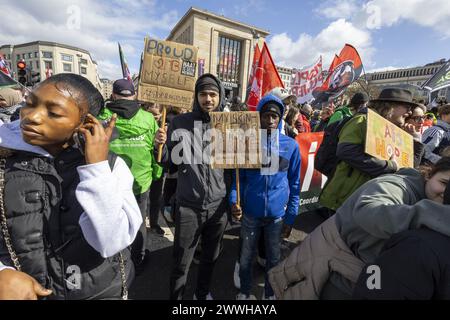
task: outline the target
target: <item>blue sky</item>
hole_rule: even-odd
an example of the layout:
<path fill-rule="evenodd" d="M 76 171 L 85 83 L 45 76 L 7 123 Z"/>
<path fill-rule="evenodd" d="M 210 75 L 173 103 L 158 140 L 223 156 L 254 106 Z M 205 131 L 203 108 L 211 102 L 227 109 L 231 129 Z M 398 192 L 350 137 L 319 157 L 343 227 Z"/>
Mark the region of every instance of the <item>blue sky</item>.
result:
<path fill-rule="evenodd" d="M 48 0 L 42 1 L 24 0 L 18 1 L 0 0 L 3 12 L 15 12 L 9 15 L 3 15 L 0 27 L 0 44 L 16 44 L 37 40 L 57 41 L 89 50 L 98 63 L 101 76 L 113 79 L 121 76 L 117 46 L 117 40 L 121 43 L 132 72 L 137 72 L 145 34 L 164 39 L 176 23 L 192 5 L 203 9 L 268 30 L 272 33 L 267 40 L 276 64 L 291 67 L 299 67 L 311 64 L 322 54 L 326 69 L 334 54 L 338 53 L 346 42 L 354 45 L 360 52 L 366 71 L 421 65 L 444 58 L 450 58 L 450 2 L 446 0 L 342 0 L 311 1 L 307 0 L 295 1 L 243 0 L 210 1 L 188 0 Z"/>

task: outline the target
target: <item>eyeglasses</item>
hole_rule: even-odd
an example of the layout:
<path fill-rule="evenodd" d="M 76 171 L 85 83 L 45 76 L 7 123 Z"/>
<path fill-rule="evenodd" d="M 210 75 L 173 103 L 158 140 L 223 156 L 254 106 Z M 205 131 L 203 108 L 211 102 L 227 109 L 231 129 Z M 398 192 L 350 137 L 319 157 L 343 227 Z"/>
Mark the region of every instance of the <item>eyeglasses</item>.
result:
<path fill-rule="evenodd" d="M 416 122 L 425 121 L 426 117 L 424 116 L 413 116 L 409 119 L 411 119 Z"/>

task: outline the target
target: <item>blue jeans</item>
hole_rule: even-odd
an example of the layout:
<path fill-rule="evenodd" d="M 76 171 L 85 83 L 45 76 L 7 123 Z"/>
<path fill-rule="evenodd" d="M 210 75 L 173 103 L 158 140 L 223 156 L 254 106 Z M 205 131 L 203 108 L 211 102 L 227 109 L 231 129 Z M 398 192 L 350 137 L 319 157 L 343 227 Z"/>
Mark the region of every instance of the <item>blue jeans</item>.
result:
<path fill-rule="evenodd" d="M 256 250 L 261 232 L 264 232 L 266 253 L 265 282 L 265 296 L 268 297 L 274 295 L 273 290 L 268 280 L 268 271 L 279 263 L 280 257 L 281 234 L 283 223 L 283 218 L 255 218 L 244 214 L 241 226 L 241 235 L 242 247 L 240 257 L 240 279 L 241 285 L 240 292 L 246 295 L 250 294 L 252 286 L 252 265 L 253 259 L 256 254 Z"/>

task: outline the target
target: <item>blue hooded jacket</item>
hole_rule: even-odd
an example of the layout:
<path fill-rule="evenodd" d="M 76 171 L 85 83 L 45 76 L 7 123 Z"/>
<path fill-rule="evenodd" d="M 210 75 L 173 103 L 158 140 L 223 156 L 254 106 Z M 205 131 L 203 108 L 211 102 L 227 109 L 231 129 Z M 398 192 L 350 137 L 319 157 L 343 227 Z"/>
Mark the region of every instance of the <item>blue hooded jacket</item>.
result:
<path fill-rule="evenodd" d="M 249 215 L 258 218 L 268 217 L 275 218 L 284 217 L 284 222 L 288 225 L 292 225 L 298 212 L 300 193 L 300 176 L 301 160 L 299 148 L 297 142 L 291 138 L 281 134 L 281 118 L 278 127 L 278 134 L 274 135 L 265 141 L 261 138 L 262 151 L 267 150 L 267 146 L 278 155 L 279 165 L 277 171 L 268 173 L 263 169 L 239 169 L 240 181 L 241 205 L 244 215 Z M 285 108 L 281 100 L 271 94 L 261 99 L 256 110 L 259 112 L 263 106 L 269 102 L 276 103 L 280 108 L 282 115 Z M 230 203 L 234 205 L 237 201 L 236 186 L 236 178 L 234 175 L 230 196 Z"/>

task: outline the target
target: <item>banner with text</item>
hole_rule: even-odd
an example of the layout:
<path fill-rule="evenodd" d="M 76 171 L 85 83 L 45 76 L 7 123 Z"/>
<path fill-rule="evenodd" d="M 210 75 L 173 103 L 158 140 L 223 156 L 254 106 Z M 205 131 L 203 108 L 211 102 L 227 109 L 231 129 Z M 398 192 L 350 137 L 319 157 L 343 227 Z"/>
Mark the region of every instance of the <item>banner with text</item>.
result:
<path fill-rule="evenodd" d="M 318 60 L 314 65 L 303 68 L 299 70 L 295 69 L 293 71 L 291 83 L 291 89 L 292 93 L 297 97 L 297 103 L 303 103 L 311 101 L 313 97 L 312 93 L 315 88 L 321 86 L 323 82 L 322 65 L 322 56 Z"/>
<path fill-rule="evenodd" d="M 212 133 L 211 142 L 211 164 L 212 168 L 222 168 L 226 169 L 239 168 L 261 168 L 261 154 L 260 135 L 259 131 L 260 125 L 259 112 L 210 112 L 211 122 Z"/>
<path fill-rule="evenodd" d="M 321 206 L 318 201 L 323 187 L 327 181 L 327 177 L 318 171 L 314 169 L 314 163 L 317 152 L 323 139 L 323 132 L 316 132 L 312 133 L 302 133 L 297 135 L 296 140 L 300 148 L 301 160 L 301 183 L 300 200 L 299 213 L 302 213 L 319 209 Z"/>
<path fill-rule="evenodd" d="M 414 158 L 413 137 L 408 133 L 387 120 L 368 108 L 366 143 L 365 152 L 368 154 L 380 159 L 389 160 L 394 155 L 393 160 L 397 163 L 399 167 L 414 167 Z"/>
<path fill-rule="evenodd" d="M 144 56 L 142 66 L 140 72 L 140 76 L 138 94 L 138 100 L 157 103 L 189 109 L 192 108 L 195 85 L 197 78 L 197 56 L 198 50 L 195 46 L 186 45 L 168 41 L 163 41 L 146 37 L 145 41 Z"/>

